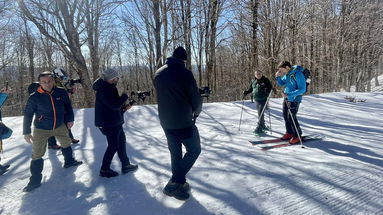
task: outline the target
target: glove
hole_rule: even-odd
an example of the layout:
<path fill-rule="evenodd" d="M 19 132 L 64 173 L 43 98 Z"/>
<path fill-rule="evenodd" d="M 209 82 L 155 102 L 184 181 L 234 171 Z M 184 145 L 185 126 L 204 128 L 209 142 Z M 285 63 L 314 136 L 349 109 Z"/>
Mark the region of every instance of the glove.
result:
<path fill-rule="evenodd" d="M 245 97 L 248 93 L 248 91 L 246 90 L 245 91 L 244 89 L 243 94 Z"/>

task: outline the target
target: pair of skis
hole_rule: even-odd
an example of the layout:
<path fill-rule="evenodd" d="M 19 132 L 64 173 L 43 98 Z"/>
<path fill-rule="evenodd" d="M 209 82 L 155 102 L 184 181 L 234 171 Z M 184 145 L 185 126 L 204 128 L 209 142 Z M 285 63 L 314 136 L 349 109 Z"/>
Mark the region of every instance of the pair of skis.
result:
<path fill-rule="evenodd" d="M 278 148 L 286 147 L 289 146 L 300 145 L 300 142 L 293 144 L 289 143 L 289 140 L 283 140 L 280 138 L 276 138 L 274 139 L 263 140 L 257 141 L 248 141 L 253 145 L 258 146 L 262 150 L 266 151 L 267 150 Z M 314 134 L 310 135 L 302 136 L 302 142 L 306 142 L 313 141 L 323 140 L 324 136 L 325 135 L 317 134 Z M 270 145 L 264 146 L 264 144 L 272 144 L 274 145 Z"/>

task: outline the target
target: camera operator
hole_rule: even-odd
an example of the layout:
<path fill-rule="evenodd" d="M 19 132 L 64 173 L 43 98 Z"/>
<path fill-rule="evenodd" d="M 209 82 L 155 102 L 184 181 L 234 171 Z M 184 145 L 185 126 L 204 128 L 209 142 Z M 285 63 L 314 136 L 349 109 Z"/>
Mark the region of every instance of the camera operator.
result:
<path fill-rule="evenodd" d="M 110 167 L 113 158 L 116 152 L 117 153 L 121 163 L 121 171 L 123 174 L 138 169 L 137 165 L 130 164 L 130 162 L 126 152 L 126 137 L 122 126 L 124 122 L 123 113 L 131 108 L 130 104 L 126 105 L 128 98 L 127 93 L 123 93 L 120 97 L 116 86 L 119 80 L 119 76 L 116 70 L 110 69 L 106 69 L 101 75 L 93 84 L 93 88 L 96 92 L 95 111 L 95 126 L 99 128 L 102 134 L 106 136 L 108 145 L 104 155 L 100 172 L 100 176 L 108 178 L 118 176 L 118 172 L 114 171 Z"/>

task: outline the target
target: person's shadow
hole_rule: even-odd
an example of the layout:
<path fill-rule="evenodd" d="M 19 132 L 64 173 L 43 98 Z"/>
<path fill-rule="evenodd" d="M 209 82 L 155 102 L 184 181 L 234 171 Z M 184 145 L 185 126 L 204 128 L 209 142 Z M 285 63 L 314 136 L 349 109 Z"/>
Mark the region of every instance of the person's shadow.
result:
<path fill-rule="evenodd" d="M 61 151 L 48 150 L 49 159 L 44 159 L 44 166 L 42 183 L 41 187 L 38 188 L 29 193 L 24 193 L 21 206 L 18 212 L 20 214 L 67 214 L 70 212 L 74 212 L 77 214 L 88 214 L 88 207 L 96 206 L 101 202 L 101 198 L 95 198 L 89 201 L 89 197 L 93 194 L 88 192 L 88 188 L 81 182 L 77 182 L 75 173 L 77 168 L 84 168 L 83 164 L 76 167 L 72 167 L 67 169 L 63 168 L 63 159 Z M 48 166 L 52 166 L 49 178 L 48 177 L 49 173 Z M 83 206 L 85 202 L 87 206 Z"/>
<path fill-rule="evenodd" d="M 309 142 L 305 143 L 305 145 L 311 148 L 317 148 L 326 152 L 330 154 L 338 156 L 347 157 L 363 162 L 375 165 L 379 167 L 383 167 L 383 156 L 365 148 L 359 147 L 357 146 L 341 144 L 336 142 L 330 141 L 312 141 L 314 142 Z"/>

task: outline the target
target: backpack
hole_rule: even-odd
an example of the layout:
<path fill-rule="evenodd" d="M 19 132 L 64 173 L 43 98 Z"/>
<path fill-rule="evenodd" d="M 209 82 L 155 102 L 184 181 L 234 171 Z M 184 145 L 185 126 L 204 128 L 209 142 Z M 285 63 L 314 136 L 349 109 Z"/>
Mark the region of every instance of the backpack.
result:
<path fill-rule="evenodd" d="M 304 93 L 305 95 L 308 91 L 310 82 L 311 82 L 311 71 L 306 68 L 300 67 L 303 69 L 301 70 L 296 70 L 303 73 L 306 83 L 306 91 Z M 296 79 L 294 74 L 293 78 L 295 81 L 296 83 Z"/>
<path fill-rule="evenodd" d="M 0 141 L 4 139 L 6 139 L 10 137 L 12 135 L 13 131 L 2 122 L 0 122 Z"/>

